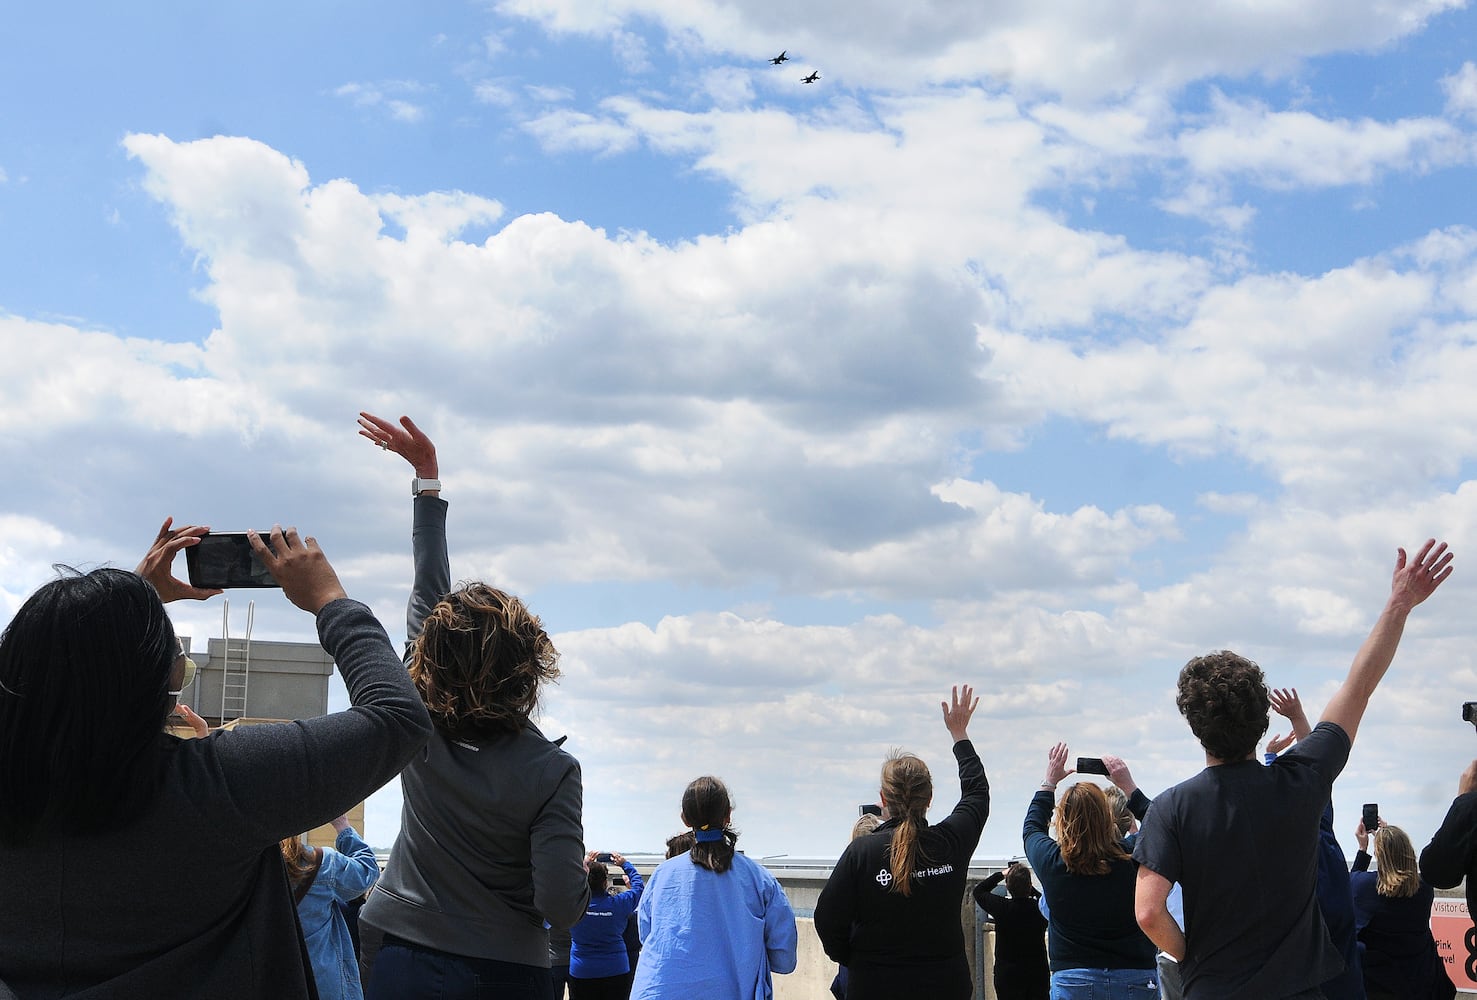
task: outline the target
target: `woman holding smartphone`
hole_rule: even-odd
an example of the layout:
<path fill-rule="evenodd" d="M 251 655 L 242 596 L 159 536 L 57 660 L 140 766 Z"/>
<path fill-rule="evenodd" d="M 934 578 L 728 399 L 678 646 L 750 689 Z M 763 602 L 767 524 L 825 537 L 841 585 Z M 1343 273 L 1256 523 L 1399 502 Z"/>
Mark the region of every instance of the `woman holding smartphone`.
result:
<path fill-rule="evenodd" d="M 164 602 L 212 596 L 173 577 L 172 559 L 208 529 L 172 527 L 167 519 L 136 573 L 109 568 L 63 575 L 30 595 L 0 637 L 0 886 L 0 980 L 21 997 L 267 997 L 301 1000 L 315 994 L 278 845 L 282 838 L 327 822 L 389 781 L 424 744 L 431 731 L 427 714 L 380 624 L 365 605 L 349 599 L 318 544 L 289 527 L 252 543 L 288 599 L 315 617 L 319 638 L 343 677 L 353 708 L 326 716 L 181 740 L 162 731 L 184 685 L 187 665 Z M 167 873 L 183 851 L 189 858 L 186 886 Z"/>

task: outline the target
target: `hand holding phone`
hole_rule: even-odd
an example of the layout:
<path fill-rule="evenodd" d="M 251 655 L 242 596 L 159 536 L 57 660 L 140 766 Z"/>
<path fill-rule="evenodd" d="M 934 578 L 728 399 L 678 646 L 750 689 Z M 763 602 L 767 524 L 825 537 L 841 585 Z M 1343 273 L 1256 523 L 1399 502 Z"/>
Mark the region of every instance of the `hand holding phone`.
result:
<path fill-rule="evenodd" d="M 859 806 L 859 816 L 874 815 L 881 816 L 882 810 L 880 804 L 870 803 L 866 803 Z"/>
<path fill-rule="evenodd" d="M 1363 804 L 1362 819 L 1366 832 L 1371 834 L 1375 833 L 1379 825 L 1379 818 L 1378 805 L 1374 803 Z"/>
<path fill-rule="evenodd" d="M 251 548 L 246 532 L 211 532 L 200 536 L 198 543 L 185 550 L 190 583 L 195 587 L 205 589 L 272 588 L 280 586 L 257 553 Z M 263 539 L 269 537 L 270 532 L 258 532 Z"/>
<path fill-rule="evenodd" d="M 1109 771 L 1103 759 L 1094 757 L 1078 757 L 1075 770 L 1080 774 L 1095 774 L 1107 776 Z"/>
<path fill-rule="evenodd" d="M 290 527 L 284 532 L 280 526 L 273 526 L 270 548 L 264 539 L 253 531 L 248 537 L 253 549 L 283 589 L 284 595 L 298 607 L 315 615 L 328 603 L 347 596 L 332 566 L 313 537 L 300 538 L 296 528 Z"/>

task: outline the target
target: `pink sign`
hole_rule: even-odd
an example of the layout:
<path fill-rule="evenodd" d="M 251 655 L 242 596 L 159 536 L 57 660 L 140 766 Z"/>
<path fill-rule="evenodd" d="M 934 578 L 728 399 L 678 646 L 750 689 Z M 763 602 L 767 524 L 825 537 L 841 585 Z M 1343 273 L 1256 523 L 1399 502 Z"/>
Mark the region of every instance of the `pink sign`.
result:
<path fill-rule="evenodd" d="M 1477 930 L 1469 913 L 1465 898 L 1435 898 L 1432 909 L 1431 922 L 1432 933 L 1449 977 L 1459 990 L 1470 991 L 1477 990 Z"/>

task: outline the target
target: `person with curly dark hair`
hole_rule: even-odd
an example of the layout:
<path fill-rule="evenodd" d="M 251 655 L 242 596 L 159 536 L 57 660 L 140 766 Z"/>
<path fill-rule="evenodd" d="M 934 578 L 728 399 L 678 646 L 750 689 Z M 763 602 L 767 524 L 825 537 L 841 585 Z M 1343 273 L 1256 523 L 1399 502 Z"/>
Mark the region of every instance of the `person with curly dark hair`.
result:
<path fill-rule="evenodd" d="M 1374 690 L 1390 666 L 1411 611 L 1430 596 L 1451 573 L 1452 553 L 1432 539 L 1411 559 L 1399 549 L 1389 599 L 1314 731 L 1265 768 L 1256 759 L 1257 744 L 1267 727 L 1270 696 L 1260 666 L 1227 650 L 1192 659 L 1179 674 L 1177 705 L 1205 750 L 1206 769 L 1155 798 L 1133 852 L 1138 864 L 1135 907 L 1138 924 L 1162 951 L 1179 962 L 1186 996 L 1282 998 L 1322 996 L 1318 986 L 1340 972 L 1343 961 L 1325 929 L 1315 893 L 1320 820 Z M 1168 912 L 1167 897 L 1175 882 L 1182 886 L 1185 922 L 1183 932 Z"/>
<path fill-rule="evenodd" d="M 402 825 L 383 876 L 362 911 L 369 1000 L 476 997 L 479 983 L 498 982 L 498 997 L 543 1000 L 552 994 L 547 927 L 570 928 L 584 915 L 590 893 L 584 861 L 581 774 L 578 762 L 531 722 L 543 684 L 558 677 L 557 652 L 537 617 L 516 597 L 479 581 L 452 588 L 445 534 L 447 504 L 440 496 L 439 467 L 434 443 L 406 416 L 396 423 L 361 412 L 360 435 L 403 457 L 414 467 L 414 579 L 407 616 L 406 666 L 435 727 L 427 748 L 402 772 Z"/>

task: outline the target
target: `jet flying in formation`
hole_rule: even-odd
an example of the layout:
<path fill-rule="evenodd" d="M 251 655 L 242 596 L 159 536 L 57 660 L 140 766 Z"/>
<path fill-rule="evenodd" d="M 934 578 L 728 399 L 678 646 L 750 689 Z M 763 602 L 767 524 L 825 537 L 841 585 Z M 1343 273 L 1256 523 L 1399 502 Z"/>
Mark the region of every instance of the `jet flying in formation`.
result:
<path fill-rule="evenodd" d="M 820 78 L 818 71 L 812 71 L 809 75 L 802 77 L 800 82 L 804 84 L 811 84 L 817 82 Z"/>
<path fill-rule="evenodd" d="M 789 60 L 788 59 L 787 50 L 783 50 L 778 56 L 769 59 L 769 62 L 773 65 L 779 65 Z"/>

